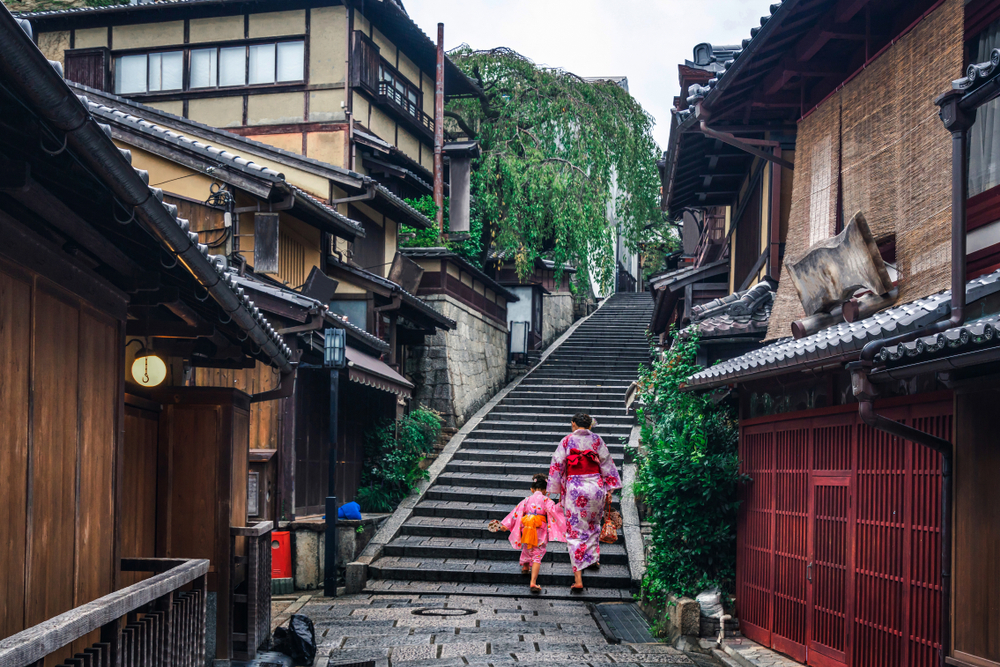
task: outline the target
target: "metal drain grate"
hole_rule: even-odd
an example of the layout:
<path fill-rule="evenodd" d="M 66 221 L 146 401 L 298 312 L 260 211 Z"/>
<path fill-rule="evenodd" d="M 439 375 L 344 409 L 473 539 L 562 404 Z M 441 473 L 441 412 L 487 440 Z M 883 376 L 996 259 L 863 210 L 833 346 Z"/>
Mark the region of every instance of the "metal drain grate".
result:
<path fill-rule="evenodd" d="M 654 643 L 658 641 L 650 633 L 648 620 L 635 603 L 601 603 L 594 606 L 594 614 L 602 631 L 609 640 L 615 643 L 625 642 L 630 643 Z"/>

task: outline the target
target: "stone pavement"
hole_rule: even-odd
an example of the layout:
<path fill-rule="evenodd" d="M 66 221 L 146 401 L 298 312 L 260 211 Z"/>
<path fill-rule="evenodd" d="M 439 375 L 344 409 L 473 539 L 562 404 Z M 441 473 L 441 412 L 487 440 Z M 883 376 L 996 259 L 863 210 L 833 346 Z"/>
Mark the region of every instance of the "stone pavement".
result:
<path fill-rule="evenodd" d="M 370 594 L 364 593 L 332 599 L 314 597 L 304 603 L 297 611 L 310 617 L 315 625 L 319 650 L 315 667 L 333 667 L 340 664 L 373 659 L 378 667 L 468 666 L 472 667 L 624 665 L 707 664 L 702 656 L 690 656 L 665 644 L 609 644 L 586 602 L 525 597 L 479 597 L 466 595 Z M 288 606 L 302 601 L 287 599 Z"/>

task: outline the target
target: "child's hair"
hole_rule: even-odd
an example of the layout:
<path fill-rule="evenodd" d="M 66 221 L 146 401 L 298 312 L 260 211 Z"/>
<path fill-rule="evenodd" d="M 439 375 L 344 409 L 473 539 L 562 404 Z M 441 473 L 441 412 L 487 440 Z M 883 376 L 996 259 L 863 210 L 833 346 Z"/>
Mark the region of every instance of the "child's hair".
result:
<path fill-rule="evenodd" d="M 591 417 L 587 414 L 582 412 L 574 415 L 571 422 L 575 423 L 578 427 L 585 429 L 589 429 L 592 425 L 593 421 Z"/>
<path fill-rule="evenodd" d="M 532 479 L 533 479 L 531 487 L 532 490 L 540 490 L 544 492 L 547 487 L 547 476 L 544 474 L 535 474 Z"/>

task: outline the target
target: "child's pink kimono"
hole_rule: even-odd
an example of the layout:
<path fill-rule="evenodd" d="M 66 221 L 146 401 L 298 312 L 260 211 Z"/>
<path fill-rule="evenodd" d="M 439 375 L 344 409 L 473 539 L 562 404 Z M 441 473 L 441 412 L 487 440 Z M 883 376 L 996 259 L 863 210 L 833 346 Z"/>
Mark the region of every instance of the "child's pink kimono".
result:
<path fill-rule="evenodd" d="M 545 554 L 548 541 L 565 541 L 566 519 L 562 508 L 558 506 L 541 491 L 535 491 L 531 496 L 520 502 L 510 514 L 501 521 L 502 525 L 510 531 L 509 540 L 513 547 L 521 549 L 520 563 L 522 567 L 541 562 Z"/>

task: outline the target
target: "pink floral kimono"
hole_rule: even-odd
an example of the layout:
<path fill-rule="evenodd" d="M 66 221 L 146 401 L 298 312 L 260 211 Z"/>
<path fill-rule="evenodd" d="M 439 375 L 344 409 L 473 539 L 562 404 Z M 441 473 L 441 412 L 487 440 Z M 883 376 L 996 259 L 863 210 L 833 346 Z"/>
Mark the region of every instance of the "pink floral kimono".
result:
<path fill-rule="evenodd" d="M 579 429 L 562 440 L 552 458 L 549 473 L 547 489 L 549 493 L 558 493 L 567 518 L 566 540 L 574 573 L 599 561 L 600 549 L 599 539 L 601 530 L 606 494 L 621 487 L 619 473 L 602 438 L 586 429 Z M 582 471 L 586 474 L 575 474 Z"/>
<path fill-rule="evenodd" d="M 565 541 L 566 520 L 562 509 L 540 491 L 535 491 L 531 496 L 520 502 L 510 514 L 501 521 L 502 525 L 510 531 L 509 540 L 514 549 L 521 549 L 520 563 L 522 567 L 535 563 L 540 563 L 546 552 L 548 541 Z"/>

